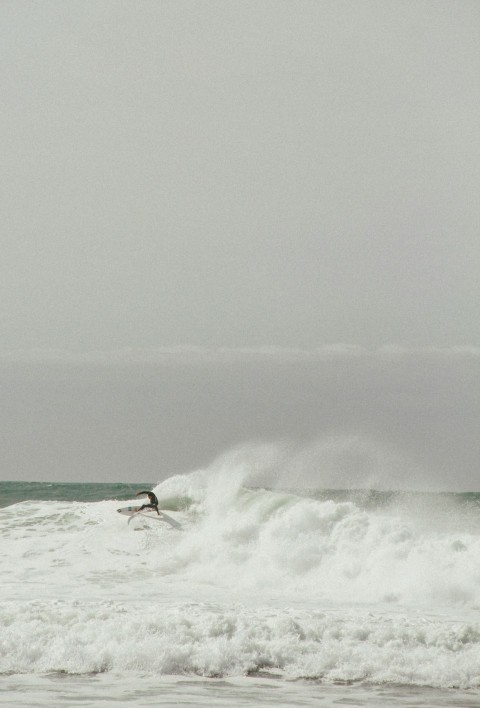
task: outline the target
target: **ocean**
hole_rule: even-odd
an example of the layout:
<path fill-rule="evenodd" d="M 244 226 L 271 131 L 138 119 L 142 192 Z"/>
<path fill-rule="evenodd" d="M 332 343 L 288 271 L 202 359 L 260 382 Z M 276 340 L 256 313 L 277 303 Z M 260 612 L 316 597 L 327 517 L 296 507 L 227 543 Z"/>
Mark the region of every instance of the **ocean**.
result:
<path fill-rule="evenodd" d="M 251 707 L 281 706 L 480 706 L 480 495 L 357 490 L 281 489 L 251 487 L 241 470 L 218 469 L 174 476 L 160 483 L 112 484 L 0 483 L 1 572 L 0 577 L 0 702 L 2 706 L 245 706 Z M 115 511 L 135 501 L 135 491 L 153 488 L 161 507 L 180 527 L 148 515 L 130 519 Z"/>

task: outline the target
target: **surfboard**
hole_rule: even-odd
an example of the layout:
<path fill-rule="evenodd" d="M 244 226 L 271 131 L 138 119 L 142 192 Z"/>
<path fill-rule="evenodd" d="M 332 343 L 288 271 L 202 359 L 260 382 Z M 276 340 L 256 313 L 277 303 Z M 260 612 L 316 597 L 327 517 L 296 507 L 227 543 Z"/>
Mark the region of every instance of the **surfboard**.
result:
<path fill-rule="evenodd" d="M 117 512 L 124 515 L 129 516 L 131 516 L 136 513 L 140 510 L 141 506 L 127 506 L 129 507 L 125 507 L 117 509 Z"/>
<path fill-rule="evenodd" d="M 159 515 L 153 510 L 147 509 L 140 511 L 141 506 L 130 506 L 117 509 L 117 512 L 123 515 L 130 517 L 128 523 L 135 517 L 141 516 L 150 519 L 148 520 L 162 521 L 166 522 L 173 528 L 181 528 L 180 523 L 161 510 Z"/>

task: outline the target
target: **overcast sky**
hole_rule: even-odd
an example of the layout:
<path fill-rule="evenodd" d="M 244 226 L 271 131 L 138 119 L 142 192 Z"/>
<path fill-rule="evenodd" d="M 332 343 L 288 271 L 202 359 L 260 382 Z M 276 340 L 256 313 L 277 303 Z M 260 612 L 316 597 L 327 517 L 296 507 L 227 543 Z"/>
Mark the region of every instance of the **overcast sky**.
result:
<path fill-rule="evenodd" d="M 470 382 L 480 359 L 480 229 L 480 3 L 476 0 L 131 0 L 4 0 L 0 5 L 2 185 L 0 281 L 1 380 L 7 392 L 0 420 L 8 446 L 0 453 L 0 478 L 128 478 L 133 460 L 126 455 L 125 439 L 141 467 L 136 478 L 147 479 L 163 458 L 173 468 L 203 463 L 226 447 L 252 438 L 317 440 L 336 434 L 328 420 L 328 408 L 310 400 L 314 391 L 337 404 L 337 432 L 344 440 L 376 440 L 381 449 L 393 442 L 414 465 L 443 466 L 442 483 L 457 464 L 472 487 L 480 457 L 474 434 L 480 403 L 457 357 L 468 362 Z M 394 391 L 382 398 L 377 381 L 389 382 L 383 354 L 391 344 L 403 346 L 408 366 L 391 370 Z M 277 347 L 264 392 L 265 366 L 245 362 L 262 347 Z M 439 453 L 451 411 L 456 411 L 455 438 L 450 440 L 451 459 Z M 254 387 L 246 404 L 233 414 L 229 406 L 247 383 Z M 397 393 L 403 403 L 389 434 L 385 426 L 385 405 L 394 414 Z M 436 351 L 433 380 L 417 351 Z M 420 431 L 409 449 L 408 420 L 424 421 Z M 349 361 L 363 361 L 361 370 L 347 369 L 352 390 L 345 385 L 344 353 Z M 408 397 L 414 381 L 423 382 L 424 400 Z M 234 360 L 219 375 L 217 364 L 227 350 Z M 141 368 L 150 357 L 157 361 L 157 377 Z M 112 365 L 127 352 L 132 353 L 130 367 Z M 104 383 L 104 397 L 92 393 L 97 375 Z M 295 412 L 278 404 L 290 398 L 298 402 Z M 345 414 L 353 396 L 357 418 Z M 171 361 L 184 355 L 190 361 L 172 368 Z M 446 383 L 438 396 L 433 381 Z M 285 358 L 298 364 L 285 370 Z M 76 409 L 65 406 L 74 395 Z"/>
<path fill-rule="evenodd" d="M 310 347 L 338 341 L 373 346 L 391 342 L 432 345 L 480 344 L 479 292 L 480 130 L 480 4 L 475 0 L 388 1 L 176 0 L 57 0 L 1 2 L 2 256 L 0 263 L 2 349 L 62 347 L 81 350 L 190 344 L 233 346 L 269 344 Z"/>

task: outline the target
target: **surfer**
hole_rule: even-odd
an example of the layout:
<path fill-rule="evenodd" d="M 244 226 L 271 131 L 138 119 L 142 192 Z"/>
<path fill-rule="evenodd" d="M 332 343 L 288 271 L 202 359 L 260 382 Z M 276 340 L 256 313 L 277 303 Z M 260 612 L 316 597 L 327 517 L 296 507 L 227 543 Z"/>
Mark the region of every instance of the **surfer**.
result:
<path fill-rule="evenodd" d="M 144 494 L 148 495 L 149 503 L 147 504 L 143 504 L 138 510 L 139 513 L 144 509 L 149 508 L 156 510 L 157 514 L 160 515 L 158 508 L 158 500 L 156 496 L 153 492 L 149 491 L 140 491 L 135 494 L 138 496 Z"/>

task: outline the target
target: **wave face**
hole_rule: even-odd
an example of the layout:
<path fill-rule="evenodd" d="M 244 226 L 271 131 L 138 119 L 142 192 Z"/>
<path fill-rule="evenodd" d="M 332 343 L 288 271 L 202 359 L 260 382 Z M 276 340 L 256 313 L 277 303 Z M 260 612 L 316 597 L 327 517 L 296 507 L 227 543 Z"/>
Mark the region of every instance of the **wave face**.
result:
<path fill-rule="evenodd" d="M 2 541 L 0 673 L 97 672 L 138 671 L 155 674 L 195 674 L 209 677 L 267 673 L 293 678 L 471 688 L 480 687 L 478 660 L 480 649 L 480 498 L 476 495 L 303 491 L 248 488 L 241 470 L 218 470 L 173 477 L 154 488 L 163 510 L 182 527 L 178 529 L 156 518 L 138 517 L 130 521 L 115 510 L 134 500 L 93 502 L 25 500 L 0 509 L 0 533 Z"/>

